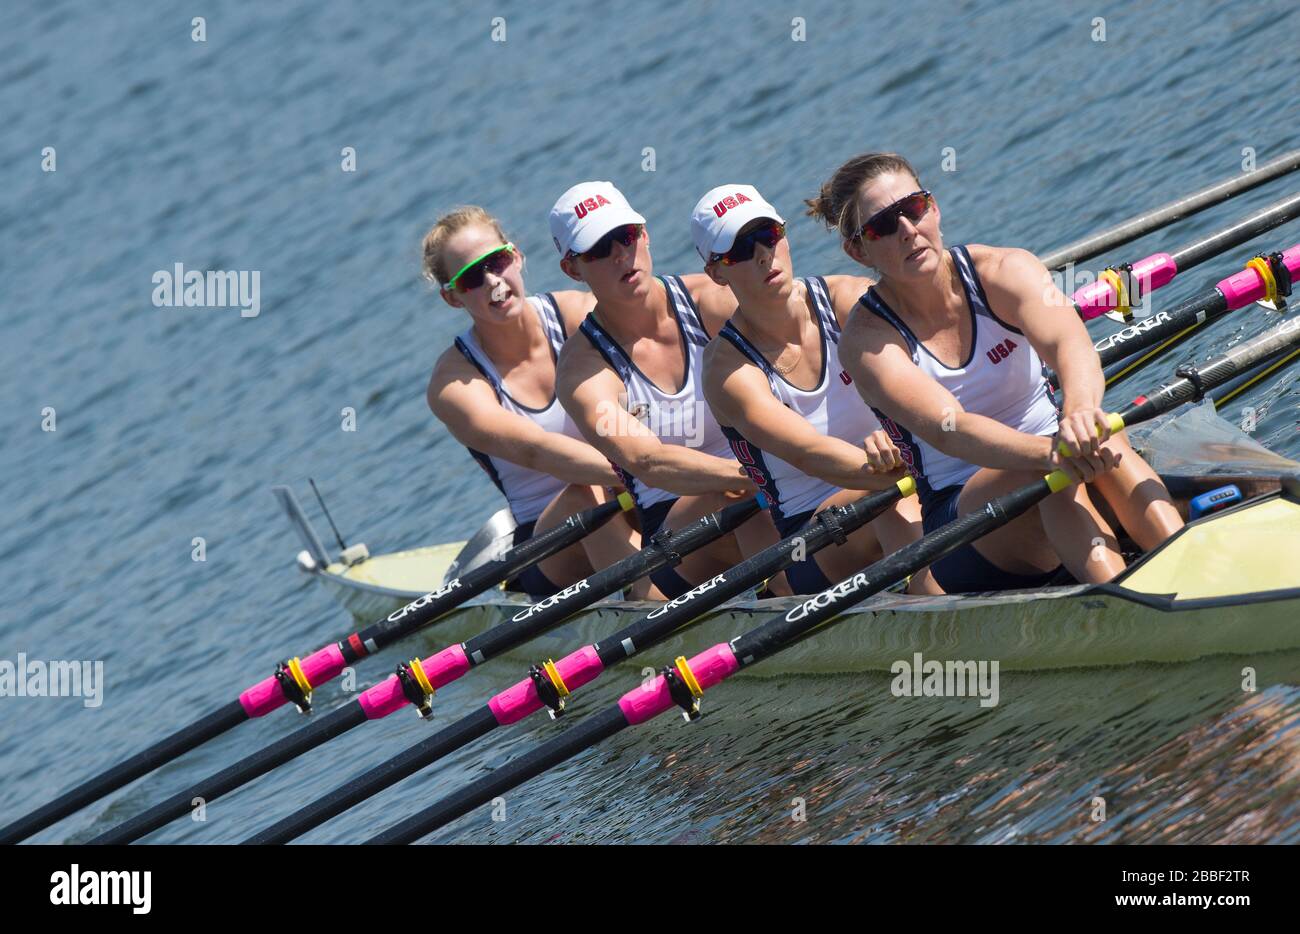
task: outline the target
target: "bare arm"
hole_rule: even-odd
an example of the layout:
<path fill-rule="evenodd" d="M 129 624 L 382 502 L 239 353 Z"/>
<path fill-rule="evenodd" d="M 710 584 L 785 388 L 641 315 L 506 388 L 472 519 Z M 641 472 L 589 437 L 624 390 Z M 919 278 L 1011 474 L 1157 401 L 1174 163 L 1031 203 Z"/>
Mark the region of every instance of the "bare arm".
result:
<path fill-rule="evenodd" d="M 561 357 L 557 382 L 557 396 L 593 447 L 650 486 L 680 495 L 730 491 L 752 491 L 754 487 L 734 460 L 726 460 L 679 445 L 666 444 L 630 415 L 618 400 L 625 391 L 624 383 L 585 340 L 574 340 L 567 343 Z"/>
<path fill-rule="evenodd" d="M 746 361 L 731 347 L 716 339 L 705 354 L 705 393 L 710 406 L 720 421 L 735 428 L 759 448 L 789 463 L 801 472 L 845 489 L 878 490 L 890 486 L 903 476 L 900 460 L 892 459 L 887 470 L 873 470 L 863 449 L 840 439 L 821 434 L 808 421 L 785 406 L 773 395 L 765 376 L 758 367 Z"/>
<path fill-rule="evenodd" d="M 448 351 L 436 366 L 427 391 L 427 401 L 431 410 L 461 443 L 485 454 L 554 476 L 569 484 L 617 486 L 622 483 L 606 459 L 590 445 L 558 433 L 545 431 L 533 421 L 503 408 L 491 386 L 468 361 L 454 359 Z"/>
<path fill-rule="evenodd" d="M 949 391 L 915 366 L 900 335 L 889 325 L 871 320 L 875 316 L 860 307 L 852 313 L 841 340 L 841 361 L 866 402 L 882 411 L 936 449 L 973 464 L 1004 469 L 1043 469 L 1050 468 L 1052 440 L 1022 433 L 984 416 L 965 412 Z"/>
<path fill-rule="evenodd" d="M 1087 448 L 1093 452 L 1110 434 L 1101 406 L 1105 388 L 1105 380 L 1097 353 L 1085 327 L 1068 298 L 1057 289 L 1045 267 L 1033 254 L 1022 249 L 991 251 L 981 276 L 990 300 L 1007 322 L 1021 330 L 1034 348 L 1059 377 L 1063 394 L 1061 439 L 1076 450 Z"/>

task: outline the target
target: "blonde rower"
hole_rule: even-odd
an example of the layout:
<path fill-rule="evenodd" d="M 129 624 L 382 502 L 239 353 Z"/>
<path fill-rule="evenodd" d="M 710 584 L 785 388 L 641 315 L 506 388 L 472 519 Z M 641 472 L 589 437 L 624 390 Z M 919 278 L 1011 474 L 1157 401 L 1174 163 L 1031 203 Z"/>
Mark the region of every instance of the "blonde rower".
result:
<path fill-rule="evenodd" d="M 436 361 L 427 391 L 428 406 L 480 464 L 507 500 L 517 525 L 516 543 L 557 524 L 567 516 L 604 500 L 621 482 L 604 457 L 585 442 L 555 396 L 556 360 L 564 341 L 594 304 L 591 294 L 573 290 L 529 296 L 524 287 L 522 253 L 505 236 L 499 223 L 481 207 L 457 208 L 439 219 L 423 240 L 424 275 L 437 285 L 444 302 L 467 313 L 471 324 Z M 524 572 L 508 586 L 541 598 L 639 548 L 639 535 L 621 515 L 576 544 Z"/>
<path fill-rule="evenodd" d="M 847 255 L 880 275 L 850 316 L 841 341 L 841 358 L 863 397 L 878 411 L 916 473 L 927 532 L 1059 466 L 1080 482 L 994 533 L 936 563 L 931 571 L 948 593 L 1038 586 L 1053 577 L 1061 563 L 1080 582 L 1105 582 L 1125 568 L 1114 529 L 1097 507 L 1101 499 L 1140 547 L 1151 550 L 1183 524 L 1163 484 L 1120 434 L 1112 437 L 1102 418 L 1103 374 L 1087 330 L 1039 260 L 1026 250 L 973 245 L 944 248 L 938 204 L 905 160 L 895 154 L 865 154 L 842 165 L 810 204 L 810 212 L 839 232 Z M 1042 359 L 1060 374 L 1063 412 L 1059 417 L 1042 376 Z M 1063 457 L 1056 449 L 1062 441 L 1071 453 Z"/>
<path fill-rule="evenodd" d="M 708 276 L 734 293 L 739 306 L 705 352 L 705 396 L 731 442 L 734 453 L 769 499 L 776 527 L 783 538 L 803 528 L 816 512 L 892 485 L 904 474 L 904 463 L 895 447 L 840 365 L 838 344 L 845 317 L 872 280 L 847 276 L 795 278 L 783 219 L 753 186 L 732 184 L 713 188 L 698 202 L 692 217 L 692 234 Z M 920 505 L 912 497 L 852 534 L 844 545 L 828 548 L 785 571 L 794 593 L 816 593 L 921 535 Z"/>

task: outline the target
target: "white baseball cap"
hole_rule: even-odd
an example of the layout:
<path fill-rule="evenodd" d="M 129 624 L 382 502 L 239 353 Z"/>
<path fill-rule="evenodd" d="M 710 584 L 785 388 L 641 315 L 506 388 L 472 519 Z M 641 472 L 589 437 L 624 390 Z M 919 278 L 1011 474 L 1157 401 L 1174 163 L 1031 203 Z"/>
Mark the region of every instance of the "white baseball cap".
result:
<path fill-rule="evenodd" d="M 707 264 L 712 254 L 726 253 L 733 247 L 737 233 L 754 219 L 769 218 L 783 224 L 784 220 L 752 185 L 730 184 L 715 187 L 703 196 L 694 208 L 691 221 L 692 235 L 697 251 Z"/>
<path fill-rule="evenodd" d="M 612 183 L 605 181 L 588 181 L 573 186 L 558 199 L 551 210 L 549 217 L 550 229 L 556 246 L 562 257 L 571 252 L 580 253 L 590 249 L 602 236 L 619 227 L 629 224 L 646 224 L 645 218 L 633 210 L 625 197 Z"/>

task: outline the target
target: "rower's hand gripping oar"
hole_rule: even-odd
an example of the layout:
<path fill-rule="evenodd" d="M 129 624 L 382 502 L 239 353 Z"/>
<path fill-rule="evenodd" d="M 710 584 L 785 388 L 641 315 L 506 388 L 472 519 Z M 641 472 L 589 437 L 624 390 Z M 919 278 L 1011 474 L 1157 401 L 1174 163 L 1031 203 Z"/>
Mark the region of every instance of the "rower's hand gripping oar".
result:
<path fill-rule="evenodd" d="M 703 693 L 744 668 L 750 667 L 824 628 L 846 618 L 845 611 L 957 549 L 999 529 L 1053 493 L 1071 486 L 1069 475 L 1059 470 L 1025 487 L 990 501 L 980 510 L 965 515 L 794 607 L 783 617 L 760 626 L 729 642 L 711 647 L 688 660 L 681 656 L 651 683 L 628 692 L 615 705 L 588 718 L 573 729 L 517 758 L 365 842 L 373 844 L 411 843 L 630 726 L 641 724 L 677 706 L 690 718 L 697 714 Z M 1112 431 L 1144 422 L 1189 401 L 1199 400 L 1205 393 L 1300 344 L 1300 316 L 1216 358 L 1108 417 Z"/>
<path fill-rule="evenodd" d="M 533 537 L 498 558 L 401 607 L 378 622 L 302 658 L 291 658 L 280 663 L 272 675 L 242 692 L 236 701 L 230 702 L 0 830 L 0 844 L 12 844 L 22 840 L 246 721 L 292 702 L 303 713 L 309 712 L 313 691 L 342 672 L 349 665 L 433 623 L 458 606 L 582 539 L 621 511 L 632 508 L 632 498 L 624 492 L 618 498 L 568 517 L 554 528 Z"/>
<path fill-rule="evenodd" d="M 384 717 L 411 703 L 422 716 L 428 714 L 435 691 L 463 676 L 471 669 L 546 632 L 580 610 L 660 568 L 678 564 L 684 556 L 735 530 L 763 507 L 757 497 L 729 505 L 674 532 L 660 531 L 644 549 L 520 611 L 511 620 L 429 657 L 398 666 L 397 673 L 362 693 L 357 699 L 321 717 L 318 721 L 181 792 L 88 842 L 95 844 L 129 843 L 190 811 L 194 797 L 210 803 L 216 798 L 371 719 Z"/>
<path fill-rule="evenodd" d="M 532 666 L 526 678 L 491 698 L 487 704 L 389 760 L 354 778 L 246 841 L 250 844 L 286 843 L 444 757 L 463 748 L 497 728 L 520 721 L 546 708 L 554 718 L 563 713 L 570 695 L 619 662 L 649 648 L 700 619 L 706 612 L 750 590 L 791 565 L 800 551 L 810 556 L 830 545 L 845 543 L 847 536 L 878 516 L 899 500 L 916 492 L 914 480 L 907 476 L 894 485 L 844 505 L 832 507 L 817 514 L 809 526 L 754 555 L 681 596 L 655 608 L 626 627 L 592 645 L 585 646 L 556 661 L 550 660 Z"/>

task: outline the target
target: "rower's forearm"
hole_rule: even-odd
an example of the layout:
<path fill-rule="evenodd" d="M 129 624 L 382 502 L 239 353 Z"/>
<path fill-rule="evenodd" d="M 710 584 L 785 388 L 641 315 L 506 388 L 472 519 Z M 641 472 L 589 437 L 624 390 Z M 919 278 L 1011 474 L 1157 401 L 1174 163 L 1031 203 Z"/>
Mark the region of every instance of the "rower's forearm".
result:
<path fill-rule="evenodd" d="M 966 412 L 958 414 L 955 430 L 937 432 L 933 438 L 926 440 L 939 450 L 951 456 L 978 466 L 1002 469 L 1044 469 L 1049 468 L 1053 439 L 1023 433 L 984 416 Z"/>
<path fill-rule="evenodd" d="M 752 485 L 742 473 L 738 462 L 717 457 L 678 445 L 661 445 L 659 449 L 638 459 L 629 469 L 635 476 L 647 485 L 679 495 L 694 495 L 741 489 Z"/>
<path fill-rule="evenodd" d="M 897 474 L 885 474 L 872 472 L 869 468 L 863 448 L 855 446 L 841 439 L 819 434 L 811 444 L 796 451 L 772 452 L 803 473 L 844 489 L 865 490 L 873 491 L 883 489 L 894 484 L 898 478 Z"/>
<path fill-rule="evenodd" d="M 587 444 L 561 435 L 552 435 L 547 443 L 533 448 L 532 463 L 524 465 L 571 484 L 612 486 L 622 483 L 608 461 L 599 451 Z"/>
<path fill-rule="evenodd" d="M 1096 351 L 1090 342 L 1082 345 L 1073 344 L 1062 351 L 1055 367 L 1062 390 L 1063 409 L 1066 413 L 1100 407 L 1105 390 L 1105 380 Z"/>

